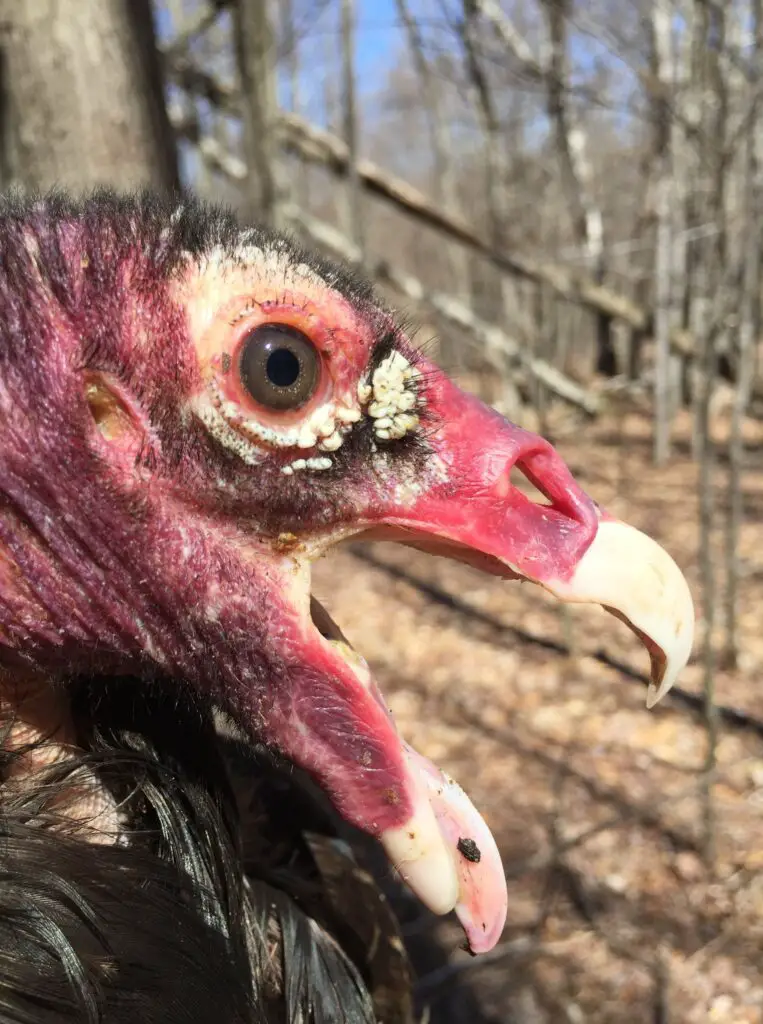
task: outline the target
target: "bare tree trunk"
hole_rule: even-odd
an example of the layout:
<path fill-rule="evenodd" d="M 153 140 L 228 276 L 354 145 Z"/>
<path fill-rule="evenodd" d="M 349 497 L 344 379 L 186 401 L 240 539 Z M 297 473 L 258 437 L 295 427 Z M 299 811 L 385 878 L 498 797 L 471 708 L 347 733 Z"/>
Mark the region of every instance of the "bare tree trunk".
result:
<path fill-rule="evenodd" d="M 755 345 L 761 334 L 761 225 L 763 221 L 763 165 L 761 161 L 761 90 L 763 86 L 763 0 L 752 0 L 754 47 L 749 89 L 750 95 L 749 123 L 747 129 L 742 207 L 744 212 L 746 228 L 742 253 L 743 269 L 740 298 L 736 388 L 729 443 L 729 508 L 725 540 L 727 587 L 724 615 L 725 629 L 723 659 L 726 666 L 732 668 L 736 666 L 738 655 L 738 635 L 737 631 L 739 564 L 738 549 L 743 513 L 742 474 L 745 456 L 743 426 L 749 403 L 754 371 Z"/>
<path fill-rule="evenodd" d="M 603 222 L 601 212 L 594 202 L 591 190 L 592 169 L 588 159 L 585 134 L 579 124 L 575 124 L 570 107 L 570 86 L 567 53 L 567 21 L 571 7 L 570 0 L 545 0 L 544 7 L 548 26 L 550 58 L 545 73 L 548 101 L 547 105 L 549 118 L 554 129 L 558 157 L 566 195 L 572 211 L 575 237 L 583 248 L 595 274 L 600 271 L 603 258 Z"/>
<path fill-rule="evenodd" d="M 672 231 L 673 212 L 671 201 L 674 197 L 671 140 L 675 138 L 671 128 L 671 113 L 668 96 L 675 74 L 672 34 L 673 9 L 670 0 L 655 0 L 652 12 L 651 30 L 656 74 L 662 89 L 655 103 L 656 166 L 655 199 L 656 230 L 655 265 L 655 337 L 656 347 L 654 389 L 655 418 L 654 425 L 654 460 L 657 465 L 663 464 L 670 455 L 671 410 L 670 336 L 672 327 L 673 242 Z"/>
<path fill-rule="evenodd" d="M 165 109 L 160 64 L 156 45 L 150 0 L 0 0 L 0 114 L 2 153 L 2 186 L 18 185 L 28 189 L 44 189 L 56 186 L 83 189 L 108 184 L 125 189 L 147 184 L 167 192 L 180 188 L 174 137 Z"/>
<path fill-rule="evenodd" d="M 703 844 L 706 861 L 713 863 L 715 855 L 715 816 L 713 794 L 715 778 L 717 738 L 717 713 L 715 705 L 715 669 L 714 632 L 717 608 L 716 577 L 712 550 L 715 516 L 714 485 L 715 455 L 710 414 L 712 392 L 715 375 L 715 330 L 709 327 L 700 340 L 702 357 L 699 370 L 700 378 L 697 406 L 697 436 L 699 443 L 699 517 L 700 521 L 699 562 L 704 616 L 704 632 L 701 651 L 707 746 L 702 784 L 703 806 Z"/>
<path fill-rule="evenodd" d="M 300 52 L 298 35 L 295 29 L 295 14 L 293 0 L 281 0 L 280 8 L 282 33 L 286 52 L 287 79 L 289 87 L 289 108 L 295 114 L 302 115 L 302 99 L 300 87 Z M 309 171 L 303 160 L 297 156 L 298 163 L 293 184 L 293 193 L 298 206 L 309 211 Z"/>
<path fill-rule="evenodd" d="M 358 129 L 355 96 L 354 40 L 355 22 L 355 0 L 342 0 L 341 13 L 342 61 L 343 97 L 342 95 L 344 136 L 348 154 L 347 174 L 348 212 L 348 234 L 362 252 L 364 248 L 363 199 L 362 183 L 358 171 Z"/>
<path fill-rule="evenodd" d="M 428 122 L 434 160 L 435 179 L 433 183 L 433 189 L 436 200 L 449 210 L 454 212 L 458 209 L 456 182 L 453 170 L 450 135 L 447 122 L 443 114 L 437 83 L 425 55 L 421 32 L 406 0 L 396 0 L 397 12 L 406 31 L 409 47 L 421 86 L 423 102 Z"/>
<path fill-rule="evenodd" d="M 441 85 L 436 79 L 431 66 L 425 55 L 423 38 L 418 24 L 406 0 L 395 0 L 398 14 L 405 29 L 415 69 L 420 82 L 423 105 L 428 124 L 434 162 L 433 190 L 436 201 L 447 211 L 454 213 L 460 212 L 455 163 L 453 156 L 451 131 L 441 103 Z M 451 245 L 446 248 L 450 290 L 456 295 L 463 293 L 469 280 L 468 256 L 460 246 Z M 464 345 L 456 342 L 451 331 L 438 338 L 437 356 L 441 364 L 453 373 L 464 365 Z"/>
<path fill-rule="evenodd" d="M 548 114 L 555 133 L 557 152 L 565 193 L 572 212 L 573 231 L 578 244 L 583 247 L 589 267 L 595 280 L 600 283 L 604 277 L 604 238 L 602 213 L 594 201 L 592 191 L 592 168 L 588 158 L 586 136 L 580 124 L 576 124 L 571 108 L 571 95 L 567 48 L 567 24 L 571 9 L 570 0 L 546 0 L 543 5 L 548 27 L 549 45 L 549 58 L 545 74 Z M 616 375 L 618 369 L 611 319 L 599 314 L 596 321 L 596 370 L 607 376 Z"/>
<path fill-rule="evenodd" d="M 699 48 L 695 56 L 697 74 L 704 87 L 702 91 L 704 114 L 699 157 L 703 175 L 697 184 L 702 190 L 701 201 L 706 220 L 717 229 L 700 249 L 701 260 L 697 277 L 700 294 L 706 297 L 708 316 L 697 336 L 701 354 L 697 409 L 697 438 L 699 443 L 700 473 L 699 477 L 700 551 L 699 561 L 705 621 L 702 656 L 707 747 L 702 783 L 703 809 L 703 846 L 706 862 L 713 864 L 716 851 L 716 820 L 714 790 L 717 761 L 718 717 L 715 702 L 715 668 L 714 632 L 717 614 L 717 583 L 712 548 L 715 523 L 714 481 L 716 460 L 711 421 L 711 401 L 716 375 L 720 311 L 724 303 L 723 272 L 725 261 L 725 244 L 722 221 L 724 188 L 723 143 L 726 126 L 726 109 L 724 84 L 720 78 L 718 56 L 724 45 L 724 8 L 708 7 L 703 0 L 696 0 L 695 11 L 697 25 L 695 38 Z"/>
<path fill-rule="evenodd" d="M 504 246 L 507 226 L 505 164 L 501 141 L 500 124 L 489 82 L 482 65 L 476 43 L 478 7 L 476 0 L 464 0 L 463 9 L 462 43 L 466 57 L 469 78 L 476 94 L 478 114 L 483 133 L 487 174 L 487 209 L 491 242 L 494 248 L 499 249 Z M 510 418 L 518 418 L 520 403 L 519 392 L 509 373 L 503 373 L 500 380 L 496 382 L 494 372 L 485 383 L 491 392 L 487 399 L 499 407 L 502 413 Z M 509 322 L 510 295 L 509 282 L 504 276 L 497 281 L 500 297 L 500 311 L 498 319 L 503 323 Z"/>
<path fill-rule="evenodd" d="M 277 110 L 275 71 L 275 47 L 271 21 L 269 0 L 238 0 L 235 10 L 235 35 L 238 67 L 242 98 L 243 128 L 243 149 L 247 172 L 243 209 L 248 219 L 279 227 L 281 223 L 280 211 L 281 199 L 278 183 L 275 129 Z"/>

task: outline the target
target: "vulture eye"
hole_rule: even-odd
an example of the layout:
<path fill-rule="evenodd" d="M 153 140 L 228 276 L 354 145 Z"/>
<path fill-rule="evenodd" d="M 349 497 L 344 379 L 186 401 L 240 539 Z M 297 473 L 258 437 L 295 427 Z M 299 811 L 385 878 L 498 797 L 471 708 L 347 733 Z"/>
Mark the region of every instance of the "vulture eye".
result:
<path fill-rule="evenodd" d="M 242 384 L 251 397 L 260 404 L 271 409 L 284 410 L 297 409 L 311 398 L 318 383 L 319 357 L 315 347 L 303 333 L 289 325 L 272 323 L 258 326 L 246 337 L 241 350 L 239 369 Z"/>

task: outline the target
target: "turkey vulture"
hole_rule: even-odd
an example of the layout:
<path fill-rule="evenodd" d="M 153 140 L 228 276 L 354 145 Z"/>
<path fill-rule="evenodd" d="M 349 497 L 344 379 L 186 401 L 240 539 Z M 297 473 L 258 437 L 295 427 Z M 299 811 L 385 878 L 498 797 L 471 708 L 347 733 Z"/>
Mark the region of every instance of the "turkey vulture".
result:
<path fill-rule="evenodd" d="M 378 987 L 378 937 L 386 936 L 386 977 L 405 974 L 394 955 L 400 944 L 381 905 L 369 935 L 352 915 L 362 903 L 363 877 L 346 855 L 340 821 L 377 839 L 400 877 L 434 913 L 457 912 L 472 952 L 490 950 L 502 932 L 508 902 L 501 860 L 489 830 L 461 788 L 401 739 L 367 665 L 310 593 L 310 564 L 333 545 L 350 537 L 390 539 L 462 561 L 501 578 L 533 580 L 564 601 L 600 603 L 630 624 L 652 656 L 651 704 L 667 691 L 690 654 L 694 614 L 685 581 L 672 560 L 646 536 L 612 518 L 582 492 L 553 448 L 461 391 L 415 347 L 395 317 L 360 278 L 273 232 L 240 226 L 229 212 L 199 203 L 100 192 L 84 198 L 10 196 L 0 203 L 0 686 L 3 726 L 0 820 L 0 1021 L 392 1021 L 403 1017 Z M 535 503 L 511 483 L 514 466 L 547 498 Z"/>

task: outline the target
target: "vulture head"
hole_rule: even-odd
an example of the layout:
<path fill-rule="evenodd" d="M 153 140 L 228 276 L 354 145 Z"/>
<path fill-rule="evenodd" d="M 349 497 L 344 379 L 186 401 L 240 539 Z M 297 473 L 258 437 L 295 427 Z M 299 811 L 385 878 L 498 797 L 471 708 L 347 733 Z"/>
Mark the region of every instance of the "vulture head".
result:
<path fill-rule="evenodd" d="M 280 235 L 241 226 L 226 212 L 189 201 L 177 205 L 144 196 L 126 198 L 103 192 L 78 202 L 62 196 L 5 200 L 0 211 L 0 676 L 7 694 L 27 686 L 55 701 L 72 677 L 130 677 L 137 699 L 167 677 L 201 702 L 224 709 L 247 735 L 309 773 L 345 820 L 379 840 L 394 867 L 417 896 L 436 914 L 456 911 L 474 953 L 492 948 L 506 917 L 506 888 L 498 850 L 484 821 L 457 784 L 404 742 L 367 665 L 311 594 L 311 563 L 347 538 L 383 538 L 456 559 L 503 579 L 532 581 L 564 601 L 598 603 L 628 623 L 647 645 L 651 661 L 650 704 L 667 691 L 690 654 L 693 608 L 684 579 L 669 556 L 646 536 L 612 518 L 581 490 L 549 442 L 511 423 L 460 389 L 416 348 L 393 314 L 361 279 Z M 546 498 L 534 502 L 513 484 L 517 470 Z M 32 729 L 39 701 L 18 719 Z"/>

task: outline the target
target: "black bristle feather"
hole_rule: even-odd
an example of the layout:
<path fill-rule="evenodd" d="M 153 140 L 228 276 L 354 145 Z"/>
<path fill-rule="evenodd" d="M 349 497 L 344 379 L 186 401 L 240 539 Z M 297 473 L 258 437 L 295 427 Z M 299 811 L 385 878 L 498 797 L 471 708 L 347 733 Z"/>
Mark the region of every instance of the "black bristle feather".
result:
<path fill-rule="evenodd" d="M 297 869 L 300 825 L 286 839 L 287 861 L 279 864 L 269 833 L 276 826 L 271 807 L 284 805 L 284 790 L 300 789 L 291 772 L 280 770 L 267 753 L 242 748 L 216 731 L 211 715 L 167 683 L 155 683 L 146 695 L 145 682 L 95 679 L 72 683 L 82 753 L 25 781 L 22 790 L 5 792 L 0 807 L 0 1023 L 5 1024 L 134 1024 L 276 1024 L 373 1024 L 376 1018 L 363 974 L 320 918 L 312 915 L 310 894 L 321 892 L 318 877 L 312 882 Z M 84 858 L 82 839 L 73 836 L 66 815 L 54 811 L 84 771 L 92 772 L 117 799 L 125 820 L 119 845 L 89 844 Z M 260 807 L 263 821 L 249 821 L 250 842 L 245 867 L 240 812 L 231 788 L 229 768 L 244 759 L 252 807 Z M 21 752 L 0 754 L 0 768 L 4 777 Z M 330 823 L 325 811 L 312 813 L 312 827 Z M 293 811 L 310 798 L 303 793 L 290 803 Z M 311 863 L 304 847 L 300 862 Z"/>

